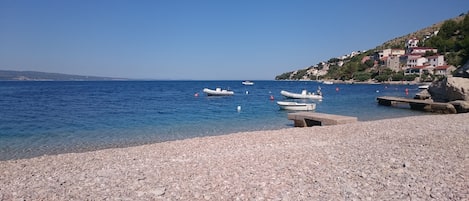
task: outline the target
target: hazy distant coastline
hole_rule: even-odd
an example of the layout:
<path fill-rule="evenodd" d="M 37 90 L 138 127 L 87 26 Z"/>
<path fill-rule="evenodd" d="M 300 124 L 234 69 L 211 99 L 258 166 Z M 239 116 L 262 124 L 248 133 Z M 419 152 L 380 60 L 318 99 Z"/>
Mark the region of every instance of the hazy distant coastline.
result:
<path fill-rule="evenodd" d="M 34 71 L 20 71 L 4 70 L 0 70 L 0 81 L 96 81 L 119 80 L 129 80 L 126 78 L 119 78 L 105 77 L 91 76 L 75 75 L 55 73 L 40 72 Z"/>

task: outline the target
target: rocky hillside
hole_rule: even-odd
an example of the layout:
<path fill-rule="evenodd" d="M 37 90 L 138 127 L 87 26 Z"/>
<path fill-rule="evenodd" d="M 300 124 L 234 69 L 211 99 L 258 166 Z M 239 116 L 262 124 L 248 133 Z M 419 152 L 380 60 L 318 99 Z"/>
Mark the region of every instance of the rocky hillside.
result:
<path fill-rule="evenodd" d="M 412 38 L 417 38 L 421 41 L 427 41 L 424 43 L 432 43 L 432 47 L 438 48 L 438 44 L 436 44 L 434 39 L 442 35 L 440 30 L 443 25 L 445 31 L 449 26 L 444 22 L 453 21 L 457 24 L 461 22 L 465 22 L 465 18 L 469 14 L 462 14 L 459 16 L 451 19 L 445 20 L 409 34 L 387 41 L 373 49 L 362 51 L 358 51 L 358 54 L 351 54 L 344 58 L 332 58 L 327 61 L 320 62 L 319 64 L 294 71 L 283 73 L 275 77 L 276 80 L 303 80 L 326 79 L 338 79 L 343 80 L 356 79 L 359 77 L 358 81 L 373 79 L 378 80 L 387 80 L 393 75 L 388 73 L 376 79 L 376 74 L 380 75 L 383 73 L 372 72 L 369 68 L 376 65 L 371 60 L 364 58 L 377 51 L 389 48 L 404 49 L 404 46 L 407 39 Z M 459 66 L 458 63 L 465 62 L 466 54 L 460 54 L 457 49 L 456 51 L 447 58 L 446 58 L 451 65 Z M 402 80 L 414 80 L 415 77 L 401 77 L 397 76 L 393 79 Z M 449 41 L 450 43 L 443 45 L 447 46 L 452 44 L 456 47 L 454 41 Z M 464 34 L 462 35 L 457 35 L 458 39 L 464 38 Z M 362 59 L 369 61 L 369 63 L 363 63 Z M 442 39 L 446 41 L 451 39 Z M 437 33 L 441 33 L 438 36 Z"/>
<path fill-rule="evenodd" d="M 434 24 L 430 26 L 417 31 L 406 35 L 389 40 L 378 46 L 374 49 L 380 50 L 388 48 L 393 48 L 397 47 L 404 48 L 405 41 L 410 38 L 418 38 L 420 39 L 431 35 L 436 31 L 438 31 L 444 22 L 445 21 L 441 21 L 441 22 Z M 459 16 L 448 20 L 453 20 L 457 22 L 459 22 L 463 20 L 465 16 L 466 15 L 461 15 Z"/>

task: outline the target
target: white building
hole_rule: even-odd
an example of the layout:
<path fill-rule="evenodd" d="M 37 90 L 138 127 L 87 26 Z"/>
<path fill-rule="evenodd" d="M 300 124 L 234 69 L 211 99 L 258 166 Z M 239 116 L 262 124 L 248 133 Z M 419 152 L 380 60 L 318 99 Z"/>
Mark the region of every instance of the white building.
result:
<path fill-rule="evenodd" d="M 447 76 L 452 74 L 452 72 L 456 70 L 456 67 L 455 67 L 451 65 L 443 65 L 441 66 L 436 66 L 434 69 L 434 74 L 436 75 L 440 75 Z"/>
<path fill-rule="evenodd" d="M 379 60 L 383 60 L 388 57 L 393 56 L 401 56 L 405 54 L 405 51 L 401 49 L 393 49 L 387 48 L 389 49 L 380 50 L 382 51 L 377 52 L 378 58 Z"/>
<path fill-rule="evenodd" d="M 412 47 L 414 48 L 409 48 L 408 51 L 409 54 L 419 54 L 423 55 L 424 54 L 428 51 L 430 52 L 437 53 L 438 51 L 437 49 L 428 47 Z"/>
<path fill-rule="evenodd" d="M 406 66 L 407 68 L 411 68 L 417 66 L 422 66 L 427 62 L 428 62 L 427 58 L 423 57 L 420 55 L 408 55 L 407 58 Z"/>
<path fill-rule="evenodd" d="M 429 65 L 422 65 L 420 66 L 416 66 L 406 69 L 406 72 L 405 70 L 404 75 L 417 74 L 420 76 L 425 73 L 433 74 L 434 72 L 434 67 Z"/>
<path fill-rule="evenodd" d="M 412 38 L 412 39 L 407 40 L 405 44 L 405 48 L 407 49 L 411 48 L 418 47 L 418 42 L 420 41 L 416 38 Z"/>
<path fill-rule="evenodd" d="M 436 55 L 432 56 L 426 57 L 428 61 L 429 64 L 434 67 L 439 66 L 443 66 L 445 65 L 444 56 L 442 55 Z"/>

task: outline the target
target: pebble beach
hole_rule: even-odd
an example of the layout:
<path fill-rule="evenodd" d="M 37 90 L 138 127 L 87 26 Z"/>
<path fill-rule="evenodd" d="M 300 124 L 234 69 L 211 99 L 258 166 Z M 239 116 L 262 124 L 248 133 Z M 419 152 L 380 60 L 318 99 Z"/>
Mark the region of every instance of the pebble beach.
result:
<path fill-rule="evenodd" d="M 91 152 L 48 155 L 27 159 L 0 161 L 0 200 L 434 200 L 469 200 L 469 113 L 449 115 L 428 115 L 371 121 L 342 125 L 247 132 L 158 143 L 133 147 L 100 150 Z"/>

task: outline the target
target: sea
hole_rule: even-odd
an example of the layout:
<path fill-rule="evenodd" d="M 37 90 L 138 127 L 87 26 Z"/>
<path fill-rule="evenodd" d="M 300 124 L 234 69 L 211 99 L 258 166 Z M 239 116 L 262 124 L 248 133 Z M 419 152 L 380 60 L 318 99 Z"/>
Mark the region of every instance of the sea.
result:
<path fill-rule="evenodd" d="M 323 96 L 322 101 L 316 101 L 316 112 L 353 116 L 358 117 L 358 121 L 366 121 L 428 114 L 403 107 L 390 107 L 377 105 L 376 98 L 381 96 L 413 97 L 419 90 L 417 85 L 361 84 L 325 84 L 314 81 L 255 81 L 253 86 L 242 85 L 242 81 L 233 81 L 4 81 L 0 82 L 0 160 L 21 159 L 54 154 L 89 151 L 110 148 L 124 147 L 207 136 L 223 135 L 239 132 L 293 128 L 293 121 L 286 119 L 289 111 L 281 110 L 275 102 L 286 99 L 279 94 L 281 90 L 299 93 L 304 89 L 315 93 L 320 87 Z M 208 96 L 201 91 L 205 88 L 214 89 L 218 87 L 235 91 L 234 96 L 216 97 Z"/>

